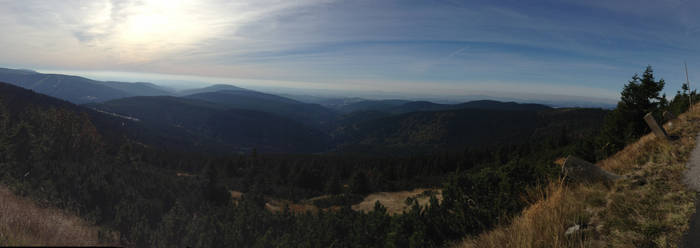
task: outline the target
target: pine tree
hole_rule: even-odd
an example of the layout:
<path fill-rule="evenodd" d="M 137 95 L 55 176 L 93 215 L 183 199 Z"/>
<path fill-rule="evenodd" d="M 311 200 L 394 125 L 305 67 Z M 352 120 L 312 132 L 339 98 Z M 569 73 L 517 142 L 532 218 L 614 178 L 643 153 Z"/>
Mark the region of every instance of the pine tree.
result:
<path fill-rule="evenodd" d="M 648 113 L 652 113 L 658 121 L 664 109 L 669 107 L 664 95 L 660 95 L 666 82 L 662 79 L 656 82 L 651 66 L 648 66 L 643 73 L 641 79 L 636 73 L 632 78 L 624 87 L 616 109 L 606 116 L 601 135 L 598 140 L 598 144 L 600 148 L 597 156 L 599 159 L 609 156 L 623 148 L 626 144 L 637 139 L 650 131 L 644 122 L 643 117 Z"/>
<path fill-rule="evenodd" d="M 689 85 L 685 82 L 682 86 L 682 91 L 677 91 L 677 93 L 672 100 L 669 105 L 669 111 L 676 116 L 687 111 L 689 107 L 690 103 L 690 98 L 697 99 L 697 94 L 696 90 L 690 91 Z"/>
<path fill-rule="evenodd" d="M 362 172 L 357 172 L 352 176 L 350 184 L 350 189 L 351 193 L 358 194 L 365 194 L 369 192 L 370 191 L 369 187 L 369 183 L 366 175 Z"/>
<path fill-rule="evenodd" d="M 223 205 L 228 202 L 230 197 L 226 189 L 219 185 L 218 176 L 218 171 L 215 165 L 210 163 L 207 167 L 205 171 L 206 181 L 206 185 L 204 189 L 204 194 L 209 201 L 215 204 L 219 205 Z"/>

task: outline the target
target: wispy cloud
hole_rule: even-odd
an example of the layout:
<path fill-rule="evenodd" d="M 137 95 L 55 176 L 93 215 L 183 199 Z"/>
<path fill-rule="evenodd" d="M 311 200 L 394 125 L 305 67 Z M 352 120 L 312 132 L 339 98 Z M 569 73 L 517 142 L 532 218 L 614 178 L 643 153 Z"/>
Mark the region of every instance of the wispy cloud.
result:
<path fill-rule="evenodd" d="M 700 72 L 694 67 L 700 59 L 700 16 L 696 15 L 700 5 L 694 1 L 598 1 L 525 1 L 504 3 L 493 1 L 334 1 L 312 0 L 289 1 L 275 0 L 240 1 L 216 0 L 77 0 L 54 1 L 32 0 L 20 1 L 0 0 L 0 31 L 11 36 L 0 38 L 0 63 L 28 67 L 81 70 L 112 70 L 191 75 L 234 79 L 252 82 L 285 82 L 306 87 L 351 88 L 361 85 L 363 89 L 394 90 L 399 82 L 405 82 L 403 91 L 425 92 L 432 88 L 435 92 L 500 90 L 582 94 L 614 97 L 631 75 L 642 70 L 648 64 L 654 65 L 658 74 L 669 81 L 669 92 L 673 92 L 681 83 L 680 65 L 684 59 L 689 61 L 692 76 Z"/>

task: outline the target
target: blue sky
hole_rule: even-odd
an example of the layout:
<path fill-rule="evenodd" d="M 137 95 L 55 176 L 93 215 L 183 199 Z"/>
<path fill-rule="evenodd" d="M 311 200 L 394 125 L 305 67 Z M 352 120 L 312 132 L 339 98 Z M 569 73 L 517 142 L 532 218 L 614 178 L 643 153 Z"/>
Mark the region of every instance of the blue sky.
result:
<path fill-rule="evenodd" d="M 483 94 L 504 96 L 525 95 L 568 95 L 617 100 L 621 87 L 634 75 L 652 64 L 657 76 L 667 80 L 667 94 L 673 94 L 684 80 L 683 61 L 687 61 L 692 83 L 700 71 L 700 4 L 696 1 L 653 1 L 649 0 L 591 1 L 562 0 L 558 1 L 376 1 L 300 0 L 296 1 L 152 0 L 72 0 L 56 1 L 34 0 L 20 1 L 0 0 L 0 62 L 0 66 L 30 68 L 46 71 L 72 72 L 87 75 L 111 75 L 111 80 L 123 73 L 125 79 L 135 79 L 141 72 L 150 81 L 166 81 L 174 78 L 183 81 L 228 82 L 243 86 L 303 88 L 361 92 L 380 91 L 412 95 L 466 95 Z"/>

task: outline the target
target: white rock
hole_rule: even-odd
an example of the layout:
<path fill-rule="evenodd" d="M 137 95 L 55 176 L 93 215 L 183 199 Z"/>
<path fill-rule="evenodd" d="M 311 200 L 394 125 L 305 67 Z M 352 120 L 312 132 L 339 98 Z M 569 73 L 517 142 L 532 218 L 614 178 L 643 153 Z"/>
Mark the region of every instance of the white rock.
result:
<path fill-rule="evenodd" d="M 580 230 L 581 226 L 577 224 L 577 225 L 572 226 L 567 229 L 565 233 L 565 235 L 570 235 L 574 233 L 579 230 Z"/>

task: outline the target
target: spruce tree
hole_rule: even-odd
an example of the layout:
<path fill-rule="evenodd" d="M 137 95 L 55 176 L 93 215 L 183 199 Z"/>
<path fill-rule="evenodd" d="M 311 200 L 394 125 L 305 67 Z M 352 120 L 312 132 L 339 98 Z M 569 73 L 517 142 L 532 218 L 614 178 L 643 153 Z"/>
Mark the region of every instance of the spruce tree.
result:
<path fill-rule="evenodd" d="M 627 144 L 637 139 L 650 131 L 642 118 L 648 113 L 652 113 L 657 120 L 660 120 L 661 114 L 668 106 L 665 96 L 661 94 L 666 82 L 662 79 L 656 81 L 651 66 L 648 66 L 643 73 L 641 79 L 636 73 L 632 78 L 624 87 L 616 109 L 606 116 L 605 122 L 598 143 L 600 149 L 598 155 L 598 159 L 606 157 L 620 150 Z"/>

